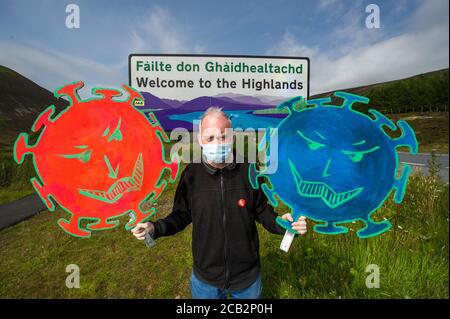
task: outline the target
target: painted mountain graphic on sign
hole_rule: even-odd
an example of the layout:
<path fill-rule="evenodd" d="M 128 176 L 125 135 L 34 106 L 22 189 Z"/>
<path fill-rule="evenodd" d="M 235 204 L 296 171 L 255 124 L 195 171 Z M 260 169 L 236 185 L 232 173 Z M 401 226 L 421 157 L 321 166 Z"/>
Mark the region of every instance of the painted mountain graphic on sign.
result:
<path fill-rule="evenodd" d="M 271 117 L 275 119 L 283 118 L 285 115 L 272 114 L 248 115 L 258 110 L 269 109 L 275 108 L 276 104 L 264 102 L 255 97 L 232 94 L 226 94 L 219 96 L 203 96 L 187 101 L 180 101 L 173 99 L 163 99 L 147 92 L 141 92 L 145 100 L 145 105 L 138 108 L 145 112 L 150 111 L 154 112 L 163 127 L 167 130 L 171 130 L 178 127 L 182 127 L 192 131 L 192 123 L 191 118 L 194 119 L 208 108 L 212 106 L 220 107 L 226 112 L 235 117 L 249 117 L 253 116 L 264 117 Z M 180 117 L 186 120 L 179 120 Z"/>

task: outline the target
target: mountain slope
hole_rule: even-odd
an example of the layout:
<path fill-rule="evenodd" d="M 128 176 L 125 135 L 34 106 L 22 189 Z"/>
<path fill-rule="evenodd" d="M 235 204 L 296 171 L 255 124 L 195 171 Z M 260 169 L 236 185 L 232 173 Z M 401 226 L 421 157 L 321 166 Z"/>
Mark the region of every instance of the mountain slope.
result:
<path fill-rule="evenodd" d="M 141 93 L 145 100 L 145 106 L 143 107 L 138 107 L 141 109 L 170 109 L 173 107 L 168 104 L 158 97 L 150 93 L 146 92 L 141 92 Z"/>
<path fill-rule="evenodd" d="M 336 91 L 343 91 L 368 97 L 370 100 L 370 108 L 374 108 L 384 113 L 402 113 L 418 111 L 430 111 L 430 106 L 432 111 L 448 111 L 448 105 L 449 91 L 448 87 L 449 79 L 449 68 L 417 75 L 403 79 L 363 86 L 332 91 L 314 95 L 309 99 L 328 97 L 332 98 L 333 103 L 340 103 L 332 94 Z"/>
<path fill-rule="evenodd" d="M 41 112 L 48 106 L 52 104 L 56 106 L 57 111 L 62 110 L 69 103 L 63 99 L 56 99 L 52 93 L 16 72 L 6 67 L 0 65 L 0 128 L 2 131 L 2 140 L 8 139 L 22 131 L 29 131 L 37 116 Z"/>
<path fill-rule="evenodd" d="M 217 106 L 222 107 L 227 110 L 252 109 L 259 109 L 262 107 L 270 107 L 266 105 L 245 104 L 226 97 L 218 98 L 207 96 L 201 96 L 185 103 L 179 107 L 179 110 L 188 112 L 197 111 L 201 111 L 211 106 Z"/>

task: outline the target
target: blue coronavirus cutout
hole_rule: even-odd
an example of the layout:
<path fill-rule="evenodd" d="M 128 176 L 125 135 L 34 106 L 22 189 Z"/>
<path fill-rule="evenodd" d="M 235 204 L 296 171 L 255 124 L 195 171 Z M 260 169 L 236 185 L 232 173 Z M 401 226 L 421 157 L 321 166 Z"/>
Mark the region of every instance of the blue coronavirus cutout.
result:
<path fill-rule="evenodd" d="M 397 147 L 408 147 L 411 154 L 417 154 L 418 145 L 413 129 L 403 120 L 397 122 L 398 127 L 389 119 L 374 109 L 369 109 L 369 116 L 351 108 L 355 102 L 368 103 L 369 98 L 343 92 L 335 92 L 335 96 L 344 99 L 341 106 L 331 105 L 331 98 L 316 99 L 305 102 L 300 96 L 279 104 L 278 109 L 289 109 L 289 115 L 277 126 L 278 142 L 278 168 L 275 173 L 266 174 L 264 168 L 257 170 L 255 164 L 250 165 L 249 175 L 252 186 L 258 188 L 258 177 L 263 176 L 267 179 L 261 186 L 273 206 L 279 205 L 275 195 L 292 210 L 292 215 L 295 221 L 302 215 L 319 222 L 313 229 L 317 232 L 327 234 L 347 233 L 348 229 L 344 226 L 335 224 L 359 220 L 365 222 L 365 227 L 357 232 L 358 237 L 370 237 L 383 233 L 391 227 L 391 223 L 387 220 L 375 222 L 370 215 L 381 206 L 393 190 L 395 191 L 394 201 L 398 204 L 402 201 L 411 167 L 405 163 L 398 174 L 399 162 Z M 291 227 L 291 223 L 278 217 L 276 222 L 287 230 L 296 233 Z M 394 131 L 394 136 L 400 129 L 401 135 L 393 139 L 385 130 L 385 126 Z M 269 154 L 271 145 L 265 145 Z"/>

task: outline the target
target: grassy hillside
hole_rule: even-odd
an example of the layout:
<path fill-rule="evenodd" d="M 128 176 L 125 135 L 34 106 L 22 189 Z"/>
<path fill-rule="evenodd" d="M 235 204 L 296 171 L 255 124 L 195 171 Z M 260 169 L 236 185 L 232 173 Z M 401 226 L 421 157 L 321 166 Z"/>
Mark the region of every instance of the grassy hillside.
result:
<path fill-rule="evenodd" d="M 370 98 L 370 103 L 368 106 L 358 105 L 357 109 L 361 111 L 366 112 L 368 108 L 374 108 L 385 114 L 389 114 L 415 112 L 448 112 L 449 88 L 448 90 L 449 80 L 448 68 L 418 75 L 403 79 L 352 88 L 343 88 L 335 91 L 344 91 L 364 96 Z M 332 95 L 334 91 L 314 95 L 310 98 L 316 98 L 331 97 L 334 103 L 341 103 Z"/>
<path fill-rule="evenodd" d="M 377 85 L 369 89 L 366 95 L 371 99 L 371 106 L 379 110 L 384 113 L 405 113 L 409 112 L 448 111 L 449 87 L 448 69 L 446 69 L 416 76 L 398 81 L 395 81 Z"/>
<path fill-rule="evenodd" d="M 414 129 L 419 145 L 419 152 L 425 153 L 429 153 L 433 150 L 439 153 L 449 153 L 449 112 L 426 112 L 422 113 L 414 112 L 408 113 L 392 114 L 388 116 L 395 122 L 401 119 L 406 121 Z"/>
<path fill-rule="evenodd" d="M 3 132 L 0 136 L 0 148 L 3 144 L 9 148 L 12 144 L 16 135 L 22 131 L 29 131 L 38 114 L 44 110 L 48 105 L 55 105 L 59 111 L 69 104 L 65 99 L 56 99 L 52 93 L 11 69 L 0 65 L 0 130 Z"/>

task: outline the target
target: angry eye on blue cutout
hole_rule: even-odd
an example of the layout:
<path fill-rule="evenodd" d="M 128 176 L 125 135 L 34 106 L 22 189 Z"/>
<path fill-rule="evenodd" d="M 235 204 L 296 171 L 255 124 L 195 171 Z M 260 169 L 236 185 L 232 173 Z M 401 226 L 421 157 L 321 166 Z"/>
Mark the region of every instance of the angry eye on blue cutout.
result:
<path fill-rule="evenodd" d="M 312 139 L 306 137 L 302 132 L 298 131 L 296 132 L 306 141 L 309 148 L 309 149 L 314 150 L 316 150 L 320 148 L 325 147 L 325 144 L 320 143 L 312 140 Z"/>
<path fill-rule="evenodd" d="M 380 148 L 379 146 L 376 146 L 368 150 L 362 151 L 351 151 L 341 150 L 341 152 L 345 155 L 346 155 L 354 162 L 359 162 L 363 159 L 364 155 L 372 152 Z"/>

